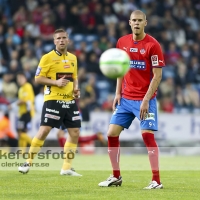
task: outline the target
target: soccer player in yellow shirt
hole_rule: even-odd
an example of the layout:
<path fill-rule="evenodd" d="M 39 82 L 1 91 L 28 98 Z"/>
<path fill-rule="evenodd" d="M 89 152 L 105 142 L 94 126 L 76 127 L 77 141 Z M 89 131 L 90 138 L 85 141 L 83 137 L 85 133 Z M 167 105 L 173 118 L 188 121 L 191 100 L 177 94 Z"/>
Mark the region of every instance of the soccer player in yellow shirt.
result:
<path fill-rule="evenodd" d="M 17 75 L 17 81 L 20 87 L 18 91 L 18 100 L 16 103 L 18 107 L 18 114 L 19 118 L 17 124 L 17 130 L 19 138 L 18 145 L 20 149 L 21 147 L 22 152 L 24 152 L 26 147 L 31 144 L 32 139 L 27 133 L 28 129 L 29 129 L 31 124 L 31 120 L 35 113 L 34 104 L 34 99 L 35 97 L 32 85 L 28 82 L 27 83 L 27 79 L 24 73 L 23 72 L 19 72 Z"/>
<path fill-rule="evenodd" d="M 40 84 L 45 85 L 44 92 L 44 103 L 41 118 L 41 122 L 40 127 L 38 132 L 33 139 L 29 151 L 29 155 L 34 155 L 38 153 L 51 129 L 55 127 L 59 129 L 62 124 L 64 124 L 68 131 L 69 135 L 68 139 L 64 146 L 65 155 L 68 155 L 68 153 L 75 152 L 80 132 L 81 122 L 81 118 L 79 114 L 77 105 L 75 99 L 80 98 L 80 91 L 78 88 L 77 61 L 76 56 L 72 54 L 67 51 L 67 47 L 69 40 L 68 35 L 65 30 L 61 29 L 57 29 L 54 33 L 54 39 L 55 49 L 44 55 L 41 59 L 38 66 L 35 77 L 35 81 Z M 69 156 L 65 156 L 64 162 L 60 173 L 61 175 L 82 176 L 71 168 L 72 159 L 69 158 Z M 18 168 L 19 172 L 26 173 L 28 172 L 32 162 L 34 156 L 31 156 L 22 166 Z"/>

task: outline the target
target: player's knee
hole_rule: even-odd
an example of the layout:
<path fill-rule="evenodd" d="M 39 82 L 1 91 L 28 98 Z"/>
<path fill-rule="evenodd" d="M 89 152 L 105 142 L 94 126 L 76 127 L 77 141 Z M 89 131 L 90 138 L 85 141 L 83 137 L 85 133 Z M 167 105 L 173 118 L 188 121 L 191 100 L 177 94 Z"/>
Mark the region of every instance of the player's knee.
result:
<path fill-rule="evenodd" d="M 40 128 L 36 136 L 38 139 L 45 140 L 47 135 L 48 135 L 50 131 L 52 128 L 53 127 L 45 126 L 40 126 Z"/>
<path fill-rule="evenodd" d="M 118 136 L 120 135 L 113 130 L 108 130 L 107 135 L 109 137 L 113 137 Z"/>
<path fill-rule="evenodd" d="M 123 129 L 123 127 L 113 124 L 110 124 L 107 134 L 108 137 L 116 137 L 120 135 L 120 134 Z"/>
<path fill-rule="evenodd" d="M 80 134 L 80 129 L 78 128 L 70 128 L 72 129 L 68 129 L 68 131 L 71 137 L 76 138 L 78 138 Z"/>
<path fill-rule="evenodd" d="M 57 137 L 59 138 L 64 137 L 65 133 L 63 130 L 59 130 L 57 133 Z"/>

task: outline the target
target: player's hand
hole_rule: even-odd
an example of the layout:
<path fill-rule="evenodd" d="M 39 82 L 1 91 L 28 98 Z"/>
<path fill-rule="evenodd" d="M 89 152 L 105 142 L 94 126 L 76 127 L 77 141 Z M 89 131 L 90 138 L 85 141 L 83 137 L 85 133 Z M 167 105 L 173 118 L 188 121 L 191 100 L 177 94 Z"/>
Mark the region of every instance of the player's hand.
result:
<path fill-rule="evenodd" d="M 56 85 L 59 87 L 63 87 L 67 85 L 70 81 L 70 80 L 65 79 L 66 75 L 64 75 L 64 76 L 57 80 L 56 81 Z"/>
<path fill-rule="evenodd" d="M 116 105 L 120 105 L 121 95 L 122 94 L 116 94 L 114 99 L 112 109 L 113 107 L 113 112 L 116 108 Z"/>
<path fill-rule="evenodd" d="M 79 99 L 80 97 L 80 89 L 77 89 L 73 91 L 73 96 L 75 99 Z"/>
<path fill-rule="evenodd" d="M 149 105 L 149 101 L 147 100 L 143 100 L 140 107 L 140 119 L 142 120 L 146 119 L 147 115 L 148 115 Z"/>

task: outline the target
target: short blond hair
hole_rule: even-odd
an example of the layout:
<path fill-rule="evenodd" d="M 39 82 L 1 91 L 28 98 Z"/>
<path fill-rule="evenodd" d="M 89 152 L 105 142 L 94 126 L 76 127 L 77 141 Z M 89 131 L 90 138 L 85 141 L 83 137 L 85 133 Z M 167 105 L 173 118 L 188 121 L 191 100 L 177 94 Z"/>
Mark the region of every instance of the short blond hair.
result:
<path fill-rule="evenodd" d="M 132 12 L 130 16 L 131 19 L 131 15 L 135 14 L 136 15 L 143 15 L 144 20 L 146 20 L 146 14 L 140 10 L 136 10 Z"/>
<path fill-rule="evenodd" d="M 68 34 L 67 33 L 64 29 L 57 29 L 55 30 L 53 35 L 55 36 L 55 34 L 64 32 L 64 33 Z"/>

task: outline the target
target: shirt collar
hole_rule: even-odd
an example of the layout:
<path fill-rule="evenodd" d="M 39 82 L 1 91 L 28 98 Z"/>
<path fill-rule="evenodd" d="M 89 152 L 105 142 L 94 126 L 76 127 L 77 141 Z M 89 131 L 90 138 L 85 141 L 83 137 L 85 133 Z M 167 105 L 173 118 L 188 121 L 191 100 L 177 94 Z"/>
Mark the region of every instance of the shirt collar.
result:
<path fill-rule="evenodd" d="M 54 49 L 54 51 L 58 56 L 62 56 L 62 52 L 61 54 L 57 49 Z M 67 55 L 67 54 L 68 53 L 64 54 Z"/>

